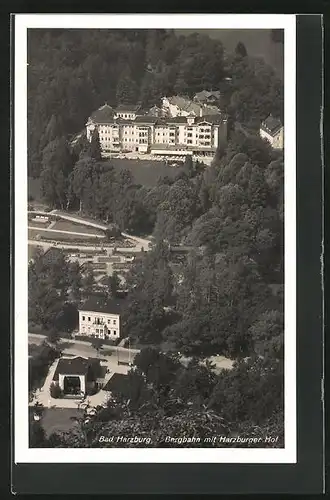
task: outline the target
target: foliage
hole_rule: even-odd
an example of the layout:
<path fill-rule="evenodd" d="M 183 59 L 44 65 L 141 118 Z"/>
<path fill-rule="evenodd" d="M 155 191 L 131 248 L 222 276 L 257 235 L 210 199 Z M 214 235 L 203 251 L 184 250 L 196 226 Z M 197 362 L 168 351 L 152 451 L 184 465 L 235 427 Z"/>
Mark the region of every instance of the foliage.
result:
<path fill-rule="evenodd" d="M 247 56 L 247 51 L 245 46 L 242 42 L 238 42 L 237 46 L 236 44 L 235 52 L 238 56 L 245 57 Z"/>
<path fill-rule="evenodd" d="M 59 385 L 54 383 L 50 385 L 50 393 L 51 397 L 56 399 L 61 398 L 63 394 L 61 389 Z"/>
<path fill-rule="evenodd" d="M 96 161 L 99 162 L 102 158 L 100 141 L 98 129 L 96 128 L 95 128 L 92 134 L 90 143 L 88 151 L 90 157 Z"/>
<path fill-rule="evenodd" d="M 46 343 L 44 343 L 40 352 L 36 356 L 32 356 L 28 361 L 29 367 L 29 391 L 32 391 L 42 385 L 45 378 L 48 372 L 50 366 L 60 355 L 60 351 Z"/>
<path fill-rule="evenodd" d="M 218 382 L 209 401 L 209 407 L 216 411 L 220 411 L 227 422 L 233 422 L 237 427 L 239 422 L 247 422 L 252 420 L 255 424 L 259 425 L 269 418 L 283 406 L 283 395 L 282 391 L 283 379 L 283 369 L 282 364 L 276 361 L 269 360 L 265 360 L 261 358 L 248 358 L 237 363 L 233 370 L 221 372 Z"/>
<path fill-rule="evenodd" d="M 29 322 L 42 325 L 46 329 L 52 329 L 68 331 L 72 331 L 76 325 L 77 319 L 77 309 L 75 305 L 68 302 L 68 295 L 71 287 L 77 287 L 77 279 L 80 283 L 80 272 L 75 263 L 70 263 L 67 256 L 60 250 L 51 248 L 48 252 L 44 253 L 40 249 L 36 254 L 33 261 L 29 263 L 28 271 L 29 275 L 29 279 L 28 284 L 29 288 L 28 292 Z"/>
<path fill-rule="evenodd" d="M 103 343 L 103 339 L 99 338 L 93 338 L 91 341 L 91 343 L 92 347 L 98 351 L 100 351 L 104 342 Z"/>
<path fill-rule="evenodd" d="M 120 280 L 116 271 L 114 271 L 111 276 L 108 276 L 107 283 L 108 293 L 109 297 L 114 298 L 116 297 L 120 286 Z"/>
<path fill-rule="evenodd" d="M 41 421 L 36 421 L 32 420 L 31 422 L 30 420 L 29 431 L 29 447 L 32 448 L 37 448 L 46 447 L 47 445 L 46 434 L 40 422 Z"/>

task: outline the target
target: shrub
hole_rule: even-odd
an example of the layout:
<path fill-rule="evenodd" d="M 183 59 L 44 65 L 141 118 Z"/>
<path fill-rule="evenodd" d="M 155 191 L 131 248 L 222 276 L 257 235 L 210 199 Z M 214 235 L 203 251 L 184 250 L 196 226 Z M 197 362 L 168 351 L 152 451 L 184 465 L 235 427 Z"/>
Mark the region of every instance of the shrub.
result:
<path fill-rule="evenodd" d="M 55 399 L 61 398 L 63 394 L 61 389 L 58 384 L 53 383 L 50 387 L 50 394 L 52 398 L 57 398 Z"/>
<path fill-rule="evenodd" d="M 91 387 L 87 389 L 87 395 L 90 396 L 95 395 L 98 391 L 96 387 Z"/>

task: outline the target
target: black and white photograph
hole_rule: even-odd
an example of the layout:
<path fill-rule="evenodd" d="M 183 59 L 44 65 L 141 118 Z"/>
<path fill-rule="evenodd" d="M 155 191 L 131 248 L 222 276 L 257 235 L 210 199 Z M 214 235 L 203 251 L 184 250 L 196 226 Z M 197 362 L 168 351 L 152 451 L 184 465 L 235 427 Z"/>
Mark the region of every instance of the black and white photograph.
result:
<path fill-rule="evenodd" d="M 15 45 L 15 454 L 23 462 L 90 462 L 245 462 L 294 463 L 296 459 L 296 390 L 295 163 L 295 15 L 123 15 L 16 15 Z"/>

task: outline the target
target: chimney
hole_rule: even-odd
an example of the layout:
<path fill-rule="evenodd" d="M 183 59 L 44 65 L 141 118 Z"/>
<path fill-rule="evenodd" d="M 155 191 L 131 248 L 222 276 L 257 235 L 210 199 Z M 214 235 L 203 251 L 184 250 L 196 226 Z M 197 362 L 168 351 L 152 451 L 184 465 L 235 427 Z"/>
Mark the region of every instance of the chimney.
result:
<path fill-rule="evenodd" d="M 202 110 L 202 106 L 200 106 L 199 115 L 201 118 L 203 115 Z"/>

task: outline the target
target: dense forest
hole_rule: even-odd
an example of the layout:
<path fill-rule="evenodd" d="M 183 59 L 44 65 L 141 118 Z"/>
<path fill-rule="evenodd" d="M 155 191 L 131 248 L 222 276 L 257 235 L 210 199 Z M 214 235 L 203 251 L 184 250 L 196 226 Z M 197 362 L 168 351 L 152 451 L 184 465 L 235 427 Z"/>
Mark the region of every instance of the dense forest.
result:
<path fill-rule="evenodd" d="M 142 107 L 148 107 L 158 103 L 160 98 L 165 95 L 184 94 L 191 96 L 203 89 L 221 90 L 222 96 L 220 104 L 223 111 L 228 112 L 232 119 L 253 127 L 259 127 L 260 121 L 271 113 L 283 119 L 283 86 L 272 68 L 261 59 L 250 57 L 243 44 L 238 44 L 238 49 L 232 54 L 225 54 L 221 41 L 212 39 L 199 33 L 183 36 L 168 30 L 51 30 L 35 29 L 28 32 L 28 146 L 30 175 L 39 176 L 42 168 L 42 157 L 44 149 L 56 136 L 67 138 L 83 130 L 88 116 L 105 102 L 114 105 L 126 103 L 140 103 Z M 58 126 L 51 125 L 52 135 L 46 130 L 55 116 Z"/>
<path fill-rule="evenodd" d="M 33 30 L 29 34 L 29 174 L 41 179 L 44 198 L 48 205 L 82 212 L 101 220 L 112 222 L 132 234 L 153 234 L 154 247 L 134 264 L 127 277 L 128 298 L 122 321 L 123 330 L 135 343 L 152 346 L 142 351 L 130 376 L 129 392 L 117 394 L 117 403 L 97 412 L 90 425 L 82 420 L 76 434 L 52 437 L 47 446 L 96 446 L 101 429 L 124 435 L 154 433 L 156 442 L 161 443 L 165 435 L 211 432 L 230 435 L 273 432 L 283 435 L 283 341 L 284 321 L 283 272 L 284 166 L 282 153 L 277 153 L 253 131 L 270 112 L 283 119 L 283 87 L 271 68 L 261 60 L 250 57 L 243 44 L 239 44 L 233 54 L 224 54 L 221 42 L 198 34 L 179 36 L 170 31 Z M 155 187 L 136 185 L 129 171 L 118 172 L 109 161 L 102 160 L 98 135 L 94 135 L 91 144 L 82 136 L 74 148 L 70 146 L 70 137 L 82 130 L 89 114 L 106 101 L 112 104 L 140 102 L 144 107 L 157 103 L 161 96 L 176 93 L 192 95 L 203 88 L 221 89 L 221 105 L 233 122 L 238 122 L 252 130 L 251 135 L 232 129 L 226 148 L 218 152 L 210 167 L 187 159 L 183 169 L 174 179 L 160 178 Z M 64 318 L 67 329 L 70 304 L 76 307 L 86 286 L 91 287 L 93 276 L 82 278 L 78 269 L 61 256 L 53 264 L 45 263 L 40 254 L 29 267 L 29 317 L 46 328 L 63 329 Z M 216 375 L 209 365 L 203 366 L 200 361 L 213 354 L 221 354 L 237 360 L 233 370 Z M 192 248 L 185 259 L 175 262 L 168 245 L 184 243 Z M 179 351 L 194 358 L 185 369 L 178 363 L 174 353 Z M 36 422 L 36 433 L 31 435 L 38 446 L 46 440 Z"/>

